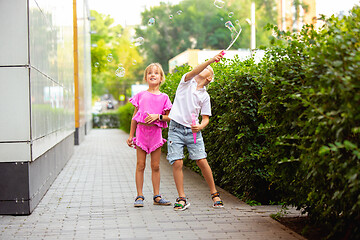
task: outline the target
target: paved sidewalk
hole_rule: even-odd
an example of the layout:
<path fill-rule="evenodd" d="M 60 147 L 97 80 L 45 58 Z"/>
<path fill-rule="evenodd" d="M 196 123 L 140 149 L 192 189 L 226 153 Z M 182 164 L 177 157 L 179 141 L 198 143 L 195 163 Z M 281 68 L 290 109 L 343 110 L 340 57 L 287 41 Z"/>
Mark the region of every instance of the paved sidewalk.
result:
<path fill-rule="evenodd" d="M 0 216 L 0 239 L 242 239 L 267 239 L 305 239 L 270 218 L 269 214 L 276 211 L 275 207 L 252 207 L 244 203 L 225 191 L 219 188 L 226 208 L 216 209 L 211 208 L 212 203 L 207 185 L 202 177 L 192 171 L 185 169 L 184 174 L 185 190 L 191 203 L 190 208 L 183 212 L 174 211 L 172 206 L 157 206 L 152 204 L 152 190 L 150 165 L 148 161 L 145 173 L 144 194 L 146 199 L 144 208 L 134 208 L 133 203 L 136 193 L 134 176 L 136 161 L 136 151 L 128 147 L 125 142 L 128 135 L 119 130 L 101 130 L 93 129 L 80 146 L 76 146 L 74 154 L 32 214 L 28 216 Z M 163 155 L 160 166 L 161 172 L 161 192 L 165 198 L 174 202 L 177 194 L 172 175 L 172 169 Z"/>

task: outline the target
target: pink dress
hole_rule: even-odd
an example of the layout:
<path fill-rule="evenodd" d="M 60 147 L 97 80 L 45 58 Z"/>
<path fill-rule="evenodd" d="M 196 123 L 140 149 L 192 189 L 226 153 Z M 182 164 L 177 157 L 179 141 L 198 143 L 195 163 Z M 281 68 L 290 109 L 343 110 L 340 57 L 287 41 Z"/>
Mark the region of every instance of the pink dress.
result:
<path fill-rule="evenodd" d="M 129 100 L 134 106 L 138 108 L 136 115 L 132 119 L 139 123 L 145 123 L 145 119 L 148 115 L 146 114 L 165 114 L 165 112 L 171 109 L 172 105 L 170 100 L 167 94 L 163 93 L 159 94 L 159 95 L 151 93 L 147 91 L 142 91 L 137 94 Z M 133 139 L 134 144 L 144 150 L 148 154 L 154 151 L 161 146 L 167 141 L 162 138 L 162 128 L 167 128 L 167 121 L 162 121 L 156 120 L 151 124 L 155 126 L 150 126 L 138 124 L 136 130 L 136 135 Z"/>

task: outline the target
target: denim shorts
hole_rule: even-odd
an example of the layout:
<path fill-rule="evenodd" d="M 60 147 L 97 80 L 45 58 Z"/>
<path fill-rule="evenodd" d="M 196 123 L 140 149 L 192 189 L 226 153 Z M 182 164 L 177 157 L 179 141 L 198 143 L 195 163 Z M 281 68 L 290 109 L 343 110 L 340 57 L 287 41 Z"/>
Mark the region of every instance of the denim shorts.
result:
<path fill-rule="evenodd" d="M 189 154 L 189 158 L 193 160 L 198 160 L 203 159 L 207 157 L 205 150 L 204 142 L 200 130 L 196 135 L 196 145 L 194 142 L 194 137 L 191 128 L 182 125 L 172 120 L 171 120 L 169 125 L 168 140 L 168 151 L 167 158 L 171 165 L 177 160 L 180 160 L 184 158 L 183 150 L 185 145 L 188 150 Z"/>

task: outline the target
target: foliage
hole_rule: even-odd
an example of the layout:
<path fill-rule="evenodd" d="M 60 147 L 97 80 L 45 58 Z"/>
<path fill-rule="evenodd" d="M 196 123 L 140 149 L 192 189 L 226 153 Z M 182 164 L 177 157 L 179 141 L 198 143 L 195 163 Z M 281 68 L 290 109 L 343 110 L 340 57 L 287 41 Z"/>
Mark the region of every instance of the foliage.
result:
<path fill-rule="evenodd" d="M 316 30 L 312 25 L 304 27 L 300 33 L 283 32 L 270 25 L 277 33 L 277 37 L 272 39 L 274 45 L 266 50 L 266 55 L 258 65 L 251 59 L 241 62 L 237 59 L 213 64 L 216 80 L 207 88 L 212 100 L 212 115 L 209 126 L 203 131 L 209 161 L 217 184 L 248 201 L 272 202 L 279 201 L 301 208 L 314 223 L 325 223 L 329 230 L 328 238 L 360 239 L 360 233 L 360 107 L 360 60 L 360 8 L 355 7 L 350 15 L 341 19 L 333 17 L 324 20 L 324 26 Z M 188 70 L 178 69 L 178 73 L 170 76 L 162 89 L 172 99 L 182 74 Z"/>
<path fill-rule="evenodd" d="M 173 103 L 174 101 L 177 88 L 183 75 L 191 70 L 191 67 L 188 65 L 184 65 L 186 66 L 178 67 L 176 68 L 174 72 L 175 73 L 171 73 L 167 74 L 166 79 L 166 80 L 160 87 L 160 91 L 166 93 L 169 97 L 171 102 Z"/>
<path fill-rule="evenodd" d="M 238 20 L 242 28 L 241 36 L 250 36 L 250 26 L 246 23 L 245 19 L 250 17 L 251 0 L 231 1 L 222 9 L 216 8 L 213 3 L 206 0 L 201 0 L 195 1 L 189 0 L 185 0 L 176 5 L 172 5 L 164 3 L 143 12 L 142 15 L 142 26 L 136 27 L 136 35 L 144 38 L 145 42 L 140 47 L 147 57 L 147 62 L 157 62 L 161 63 L 165 71 L 168 72 L 168 62 L 171 58 L 188 49 L 223 49 L 227 47 L 231 41 L 231 33 L 224 25 L 226 21 L 231 20 L 236 27 L 239 28 L 235 22 Z M 258 15 L 257 24 L 257 38 L 258 44 L 268 45 L 271 34 L 262 28 L 269 22 L 275 23 L 274 1 L 258 0 L 256 10 Z M 240 37 L 234 44 L 233 49 L 242 48 L 249 48 L 250 44 L 250 38 Z M 155 18 L 155 24 L 150 26 L 148 24 L 149 18 Z M 233 12 L 233 16 L 229 17 L 229 12 Z M 168 16 L 172 16 L 171 20 Z M 179 10 L 182 13 L 178 14 Z"/>
<path fill-rule="evenodd" d="M 143 60 L 139 53 L 137 48 L 133 47 L 130 37 L 131 28 L 123 28 L 119 25 L 112 26 L 114 21 L 110 16 L 106 16 L 91 9 L 91 15 L 96 19 L 91 22 L 91 28 L 95 33 L 91 35 L 91 43 L 93 47 L 91 48 L 92 76 L 92 93 L 93 97 L 99 97 L 106 93 L 112 94 L 116 100 L 120 94 L 126 94 L 126 89 L 129 88 L 131 83 L 134 83 L 140 79 L 143 71 Z M 120 77 L 114 73 L 121 65 L 125 70 L 125 77 Z"/>
<path fill-rule="evenodd" d="M 360 190 L 359 181 L 360 159 L 359 148 L 360 136 L 359 132 L 360 118 L 360 111 L 358 106 L 360 102 L 359 63 L 360 56 L 359 49 L 360 8 L 355 8 L 349 17 L 324 19 L 326 23 L 323 28 L 316 32 L 311 25 L 302 29 L 301 33 L 292 35 L 278 31 L 279 36 L 287 41 L 278 46 L 269 49 L 268 54 L 261 66 L 264 70 L 260 80 L 264 81 L 262 102 L 260 106 L 260 111 L 267 121 L 262 127 L 262 132 L 266 135 L 269 148 L 264 152 L 263 157 L 273 159 L 272 180 L 282 192 L 282 198 L 288 203 L 304 209 L 309 215 L 313 221 L 326 223 L 332 231 L 329 236 L 335 237 L 344 234 L 351 239 L 359 238 L 360 208 Z"/>
<path fill-rule="evenodd" d="M 93 114 L 93 128 L 119 128 L 119 118 L 117 113 L 115 112 L 105 112 L 107 113 Z"/>
<path fill-rule="evenodd" d="M 257 80 L 257 68 L 252 58 L 242 62 L 237 58 L 233 60 L 229 60 L 213 66 L 216 76 L 216 80 L 210 84 L 208 91 L 211 97 L 212 109 L 212 115 L 209 126 L 204 129 L 203 133 L 207 151 L 209 156 L 208 160 L 211 167 L 215 169 L 214 174 L 214 179 L 219 185 L 245 200 L 255 199 L 263 203 L 267 203 L 270 199 L 274 199 L 275 195 L 273 190 L 269 188 L 268 175 L 265 167 L 269 164 L 268 159 L 260 158 L 260 152 L 264 143 L 264 135 L 258 132 L 259 125 L 264 121 L 262 117 L 258 115 L 257 109 L 261 98 L 261 85 Z"/>
<path fill-rule="evenodd" d="M 131 121 L 133 114 L 135 108 L 134 107 L 129 101 L 128 103 L 118 108 L 118 112 L 117 112 L 119 120 L 120 128 L 121 129 L 126 132 L 129 133 L 130 131 Z"/>
<path fill-rule="evenodd" d="M 128 103 L 122 106 L 121 106 L 115 111 L 97 114 L 93 114 L 93 127 L 96 128 L 119 128 L 124 131 L 128 133 L 130 132 L 130 128 L 132 116 L 134 111 L 134 107 L 129 101 Z"/>

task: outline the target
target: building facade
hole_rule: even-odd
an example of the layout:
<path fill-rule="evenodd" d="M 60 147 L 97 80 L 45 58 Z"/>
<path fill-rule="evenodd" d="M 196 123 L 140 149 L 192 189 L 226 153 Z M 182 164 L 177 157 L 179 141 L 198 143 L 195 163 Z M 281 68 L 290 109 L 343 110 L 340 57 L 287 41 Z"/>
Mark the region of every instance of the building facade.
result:
<path fill-rule="evenodd" d="M 69 0 L 57 1 L 35 0 L 14 0 L 12 1 L 0 1 L 0 107 L 1 111 L 0 126 L 0 214 L 26 215 L 32 212 L 73 153 L 76 129 L 75 124 L 75 116 L 77 112 L 81 115 L 79 123 L 79 129 L 86 129 L 88 118 L 87 113 L 90 113 L 91 96 L 90 33 L 87 4 L 85 0 Z M 78 88 L 75 90 L 75 79 L 74 68 L 78 66 Z M 74 41 L 74 27 L 78 29 L 78 42 Z M 75 108 L 76 93 L 81 107 Z M 78 58 L 74 62 L 74 49 L 78 54 Z M 74 12 L 74 6 L 78 15 L 73 22 Z"/>
<path fill-rule="evenodd" d="M 188 49 L 169 60 L 169 72 L 172 73 L 174 72 L 177 66 L 182 66 L 187 64 L 192 67 L 195 67 L 201 63 L 207 61 L 205 60 L 212 58 L 222 50 L 210 50 Z M 250 49 L 240 49 L 236 50 L 230 50 L 226 51 L 224 57 L 228 59 L 233 59 L 236 55 L 240 60 L 244 60 L 251 57 L 253 55 L 256 61 L 260 61 L 264 54 L 264 51 L 262 50 L 251 51 Z"/>
<path fill-rule="evenodd" d="M 278 16 L 277 23 L 280 30 L 300 31 L 303 25 L 310 24 L 314 23 L 314 18 L 316 18 L 316 0 L 303 0 L 299 1 L 299 5 L 297 8 L 294 4 L 294 0 L 277 0 L 277 10 Z"/>

